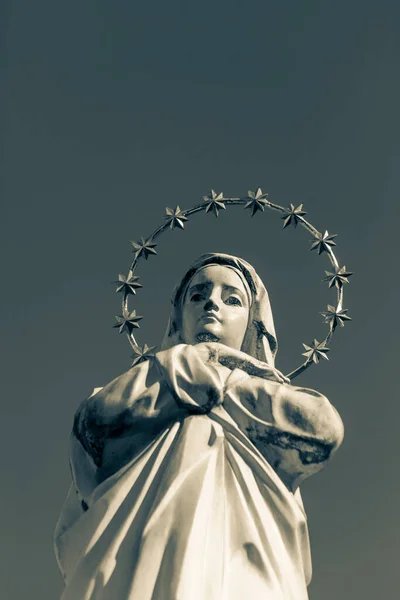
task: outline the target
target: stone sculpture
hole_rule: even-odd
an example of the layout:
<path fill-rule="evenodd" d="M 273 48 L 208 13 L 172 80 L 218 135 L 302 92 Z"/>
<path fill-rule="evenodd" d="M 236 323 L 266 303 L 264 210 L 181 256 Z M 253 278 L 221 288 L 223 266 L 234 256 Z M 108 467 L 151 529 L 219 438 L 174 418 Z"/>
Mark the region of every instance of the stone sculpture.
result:
<path fill-rule="evenodd" d="M 277 344 L 271 308 L 266 288 L 252 266 L 242 259 L 223 254 L 212 253 L 201 256 L 185 274 L 174 292 L 171 315 L 161 349 L 85 399 L 76 413 L 71 439 L 70 461 L 73 482 L 55 531 L 56 556 L 65 580 L 64 600 L 243 600 L 247 597 L 270 600 L 306 600 L 312 572 L 307 524 L 299 486 L 309 476 L 322 469 L 343 441 L 343 424 L 337 412 L 325 396 L 316 391 L 292 385 L 274 366 Z"/>

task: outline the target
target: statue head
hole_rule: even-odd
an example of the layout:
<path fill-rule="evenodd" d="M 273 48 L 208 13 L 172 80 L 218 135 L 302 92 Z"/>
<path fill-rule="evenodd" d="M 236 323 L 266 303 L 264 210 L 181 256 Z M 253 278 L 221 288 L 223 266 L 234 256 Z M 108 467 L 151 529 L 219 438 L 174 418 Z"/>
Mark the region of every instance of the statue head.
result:
<path fill-rule="evenodd" d="M 172 301 L 173 306 L 168 327 L 161 347 L 165 349 L 180 343 L 194 344 L 206 341 L 217 341 L 233 348 L 240 349 L 253 357 L 273 365 L 277 348 L 277 344 L 271 308 L 267 292 L 261 280 L 251 265 L 240 258 L 218 253 L 211 253 L 200 256 L 190 267 L 174 290 Z"/>
<path fill-rule="evenodd" d="M 204 341 L 217 341 L 236 349 L 240 350 L 247 329 L 251 302 L 251 296 L 247 286 L 236 270 L 223 265 L 212 264 L 199 269 L 194 275 L 188 285 L 181 303 L 181 336 L 184 343 L 195 344 Z"/>

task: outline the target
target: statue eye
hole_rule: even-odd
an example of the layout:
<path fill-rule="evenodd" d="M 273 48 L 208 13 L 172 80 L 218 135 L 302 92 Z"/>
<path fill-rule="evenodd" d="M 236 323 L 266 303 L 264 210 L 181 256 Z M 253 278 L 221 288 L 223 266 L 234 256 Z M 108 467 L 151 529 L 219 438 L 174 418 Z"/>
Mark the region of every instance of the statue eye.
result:
<path fill-rule="evenodd" d="M 242 306 L 240 299 L 234 296 L 229 296 L 226 300 L 225 302 L 228 304 L 236 305 L 238 306 Z"/>
<path fill-rule="evenodd" d="M 202 300 L 202 295 L 198 293 L 196 293 L 191 296 L 191 301 L 193 302 L 197 302 L 201 300 Z"/>

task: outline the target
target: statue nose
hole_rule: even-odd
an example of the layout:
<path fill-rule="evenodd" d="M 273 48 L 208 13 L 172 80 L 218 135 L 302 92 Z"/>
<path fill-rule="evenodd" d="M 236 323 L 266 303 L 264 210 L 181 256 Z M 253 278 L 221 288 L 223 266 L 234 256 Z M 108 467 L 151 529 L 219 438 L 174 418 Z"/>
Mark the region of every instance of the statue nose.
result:
<path fill-rule="evenodd" d="M 209 298 L 205 304 L 204 306 L 204 310 L 212 310 L 219 311 L 219 307 L 212 298 Z"/>

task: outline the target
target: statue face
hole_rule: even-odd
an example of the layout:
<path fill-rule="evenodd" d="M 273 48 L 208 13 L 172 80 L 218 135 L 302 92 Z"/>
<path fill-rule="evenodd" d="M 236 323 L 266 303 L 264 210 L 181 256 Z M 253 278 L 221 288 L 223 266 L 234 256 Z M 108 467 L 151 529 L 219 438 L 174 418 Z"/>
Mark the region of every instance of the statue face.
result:
<path fill-rule="evenodd" d="M 191 280 L 186 293 L 182 309 L 182 335 L 184 343 L 195 344 L 205 341 L 217 341 L 233 348 L 240 350 L 248 324 L 249 312 L 249 302 L 245 287 L 239 275 L 231 269 L 218 265 L 211 265 L 197 272 Z"/>

